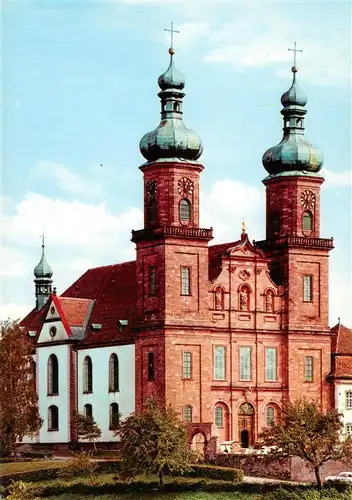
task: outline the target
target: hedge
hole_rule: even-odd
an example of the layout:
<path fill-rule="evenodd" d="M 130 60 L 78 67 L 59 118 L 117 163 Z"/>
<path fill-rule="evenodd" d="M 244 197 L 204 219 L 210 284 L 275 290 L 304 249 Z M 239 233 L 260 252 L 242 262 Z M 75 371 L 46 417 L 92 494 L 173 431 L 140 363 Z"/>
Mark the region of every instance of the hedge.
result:
<path fill-rule="evenodd" d="M 237 483 L 243 481 L 243 471 L 238 469 L 209 465 L 193 465 L 191 470 L 183 475 L 186 477 L 198 477 L 226 481 L 235 482 Z"/>

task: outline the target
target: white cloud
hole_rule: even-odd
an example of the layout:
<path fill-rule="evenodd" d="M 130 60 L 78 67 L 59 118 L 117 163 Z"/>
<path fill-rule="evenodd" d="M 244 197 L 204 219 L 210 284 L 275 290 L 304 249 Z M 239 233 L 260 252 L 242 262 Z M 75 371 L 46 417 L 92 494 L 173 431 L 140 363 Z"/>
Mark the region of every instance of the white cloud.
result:
<path fill-rule="evenodd" d="M 74 195 L 83 195 L 91 197 L 101 196 L 103 192 L 103 186 L 99 181 L 91 176 L 83 177 L 79 176 L 72 172 L 66 167 L 63 165 L 47 161 L 42 161 L 37 163 L 35 169 L 35 173 L 39 175 L 54 179 L 59 187 L 64 191 L 68 192 Z M 96 174 L 96 170 L 91 166 L 91 172 Z"/>
<path fill-rule="evenodd" d="M 12 320 L 16 319 L 21 319 L 32 309 L 33 305 L 28 304 L 24 304 L 10 303 L 6 304 L 2 303 L 1 306 L 0 317 L 0 321 L 3 321 L 8 319 L 12 319 Z"/>
<path fill-rule="evenodd" d="M 335 172 L 328 169 L 324 167 L 321 172 L 326 182 L 322 186 L 327 188 L 340 187 L 347 187 L 351 189 L 352 181 L 352 171 L 348 170 L 341 172 Z"/>

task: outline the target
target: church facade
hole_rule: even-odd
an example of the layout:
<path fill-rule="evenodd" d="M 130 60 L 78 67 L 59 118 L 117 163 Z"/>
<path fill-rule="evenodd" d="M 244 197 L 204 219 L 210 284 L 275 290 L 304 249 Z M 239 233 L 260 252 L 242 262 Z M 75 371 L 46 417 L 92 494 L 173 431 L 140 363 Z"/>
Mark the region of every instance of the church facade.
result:
<path fill-rule="evenodd" d="M 136 248 L 136 261 L 90 269 L 59 296 L 52 288 L 52 272 L 44 253 L 35 271 L 37 305 L 21 323 L 23 330 L 33 341 L 40 411 L 44 424 L 34 442 L 67 444 L 76 439 L 75 412 L 93 415 L 102 431 L 101 442 L 116 441 L 112 428 L 119 413 L 122 418 L 142 407 L 148 398 L 154 397 L 163 403 L 170 402 L 188 425 L 190 441 L 219 444 L 232 441 L 245 448 L 255 445 L 262 429 L 279 419 L 283 402 L 306 395 L 324 409 L 334 406 L 334 388 L 328 376 L 331 371 L 331 333 L 328 321 L 328 256 L 334 241 L 320 236 L 320 189 L 324 179 L 319 173 L 323 162 L 322 153 L 304 138 L 304 124 L 307 98 L 297 85 L 297 71 L 294 66 L 292 86 L 282 95 L 283 137 L 280 143 L 266 151 L 262 161 L 267 173 L 263 181 L 266 189 L 266 239 L 251 243 L 244 223 L 237 241 L 212 245 L 213 229 L 199 227 L 199 191 L 201 174 L 204 168 L 201 162 L 202 144 L 197 134 L 185 126 L 183 120 L 184 77 L 174 66 L 174 50 L 170 49 L 170 66 L 160 78 L 161 124 L 141 139 L 140 150 L 146 161 L 140 168 L 144 185 L 144 227 L 131 232 Z"/>

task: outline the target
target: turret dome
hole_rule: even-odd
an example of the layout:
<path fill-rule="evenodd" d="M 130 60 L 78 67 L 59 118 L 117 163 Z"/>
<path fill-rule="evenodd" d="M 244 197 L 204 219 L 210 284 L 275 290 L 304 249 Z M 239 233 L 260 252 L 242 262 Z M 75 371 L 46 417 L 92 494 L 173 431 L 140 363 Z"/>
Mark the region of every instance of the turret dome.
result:
<path fill-rule="evenodd" d="M 42 253 L 41 258 L 39 262 L 35 267 L 34 270 L 34 274 L 35 278 L 39 279 L 42 278 L 51 278 L 53 274 L 53 271 L 51 267 L 48 263 L 46 259 L 44 249 L 44 245 L 42 245 Z"/>
<path fill-rule="evenodd" d="M 296 76 L 297 70 L 295 66 L 292 68 L 293 76 L 293 81 L 290 89 L 282 95 L 281 100 L 283 107 L 281 111 L 284 120 L 283 137 L 279 144 L 268 149 L 264 154 L 262 160 L 263 165 L 270 175 L 281 174 L 285 172 L 298 172 L 318 173 L 322 167 L 323 163 L 323 155 L 321 150 L 317 147 L 311 144 L 304 136 L 304 118 L 307 112 L 305 106 L 307 102 L 307 98 L 304 92 L 300 90 L 296 82 Z"/>
<path fill-rule="evenodd" d="M 182 119 L 182 107 L 184 94 L 182 91 L 185 85 L 185 80 L 182 74 L 175 68 L 173 60 L 174 50 L 169 49 L 170 63 L 168 69 L 158 78 L 158 84 L 161 90 L 158 95 L 161 100 L 161 121 L 158 127 L 154 130 L 144 135 L 141 140 L 139 145 L 141 153 L 148 162 L 166 159 L 177 159 L 189 161 L 195 161 L 201 156 L 203 149 L 201 140 L 197 133 L 186 127 Z"/>

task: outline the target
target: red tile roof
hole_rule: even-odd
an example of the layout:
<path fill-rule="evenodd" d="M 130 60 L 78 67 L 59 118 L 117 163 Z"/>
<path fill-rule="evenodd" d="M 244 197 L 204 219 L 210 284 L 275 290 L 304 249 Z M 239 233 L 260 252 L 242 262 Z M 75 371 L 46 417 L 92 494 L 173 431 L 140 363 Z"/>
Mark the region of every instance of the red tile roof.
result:
<path fill-rule="evenodd" d="M 335 370 L 333 374 L 335 378 L 343 378 L 347 377 L 352 379 L 352 355 L 347 355 L 349 356 L 336 356 L 335 361 Z"/>
<path fill-rule="evenodd" d="M 240 243 L 241 240 L 236 240 L 238 241 L 225 243 L 209 246 L 208 252 L 209 258 L 209 280 L 212 281 L 217 278 L 221 271 L 221 255 L 226 252 L 230 248 L 235 246 Z"/>
<path fill-rule="evenodd" d="M 133 341 L 134 337 L 132 329 L 136 313 L 137 290 L 136 269 L 136 263 L 133 261 L 125 263 L 89 269 L 60 296 L 54 297 L 59 306 L 59 314 L 61 309 L 70 327 L 83 326 L 89 312 L 91 301 L 95 300 L 90 316 L 85 337 L 80 344 L 101 344 L 113 342 L 122 342 Z M 46 313 L 48 303 L 40 311 L 32 310 L 19 324 L 24 327 L 26 332 L 30 330 L 39 330 Z M 118 320 L 128 320 L 128 325 L 119 332 L 118 325 Z M 95 331 L 91 326 L 93 324 L 100 324 L 101 328 Z"/>
<path fill-rule="evenodd" d="M 352 354 L 352 330 L 339 323 L 331 329 L 332 335 L 332 353 L 348 354 Z"/>

